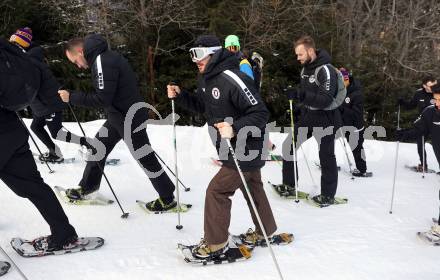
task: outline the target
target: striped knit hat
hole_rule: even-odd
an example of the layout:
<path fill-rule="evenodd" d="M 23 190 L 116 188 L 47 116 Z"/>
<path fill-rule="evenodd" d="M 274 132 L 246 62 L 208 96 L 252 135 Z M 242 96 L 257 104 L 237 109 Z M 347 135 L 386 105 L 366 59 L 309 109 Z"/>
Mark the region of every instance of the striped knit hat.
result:
<path fill-rule="evenodd" d="M 32 39 L 32 32 L 31 28 L 27 27 L 23 28 L 21 28 L 16 31 L 10 38 L 9 41 L 17 44 L 24 48 L 28 48 L 30 46 Z"/>

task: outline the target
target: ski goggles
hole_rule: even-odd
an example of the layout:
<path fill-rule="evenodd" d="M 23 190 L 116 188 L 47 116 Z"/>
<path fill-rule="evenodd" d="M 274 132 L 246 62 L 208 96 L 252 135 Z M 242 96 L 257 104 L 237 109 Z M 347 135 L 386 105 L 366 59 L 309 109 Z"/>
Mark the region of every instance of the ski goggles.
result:
<path fill-rule="evenodd" d="M 215 53 L 216 51 L 221 49 L 221 46 L 216 46 L 214 47 L 198 47 L 192 48 L 189 50 L 191 58 L 193 62 L 198 62 L 204 59 L 208 56 Z"/>

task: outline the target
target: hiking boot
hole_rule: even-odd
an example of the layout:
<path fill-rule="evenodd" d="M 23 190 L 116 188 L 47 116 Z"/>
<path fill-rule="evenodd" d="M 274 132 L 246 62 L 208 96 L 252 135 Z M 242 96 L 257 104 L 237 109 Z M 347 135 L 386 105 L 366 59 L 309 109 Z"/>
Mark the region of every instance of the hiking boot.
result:
<path fill-rule="evenodd" d="M 423 165 L 421 164 L 420 164 L 416 167 L 416 171 L 418 172 L 425 172 L 425 174 L 428 170 L 428 168 L 426 164 L 423 169 Z M 424 168 L 424 171 L 423 170 Z"/>
<path fill-rule="evenodd" d="M 266 242 L 264 236 L 255 231 L 251 228 L 249 228 L 245 234 L 241 234 L 240 237 L 244 244 L 245 245 L 253 247 L 260 245 L 261 245 Z"/>
<path fill-rule="evenodd" d="M 291 196 L 295 195 L 295 188 L 296 187 L 285 184 L 279 184 L 275 186 L 276 191 L 281 195 L 284 196 Z"/>
<path fill-rule="evenodd" d="M 335 203 L 334 198 L 327 196 L 322 195 L 318 195 L 313 197 L 312 196 L 312 200 L 316 203 L 320 205 L 322 207 L 331 205 Z"/>
<path fill-rule="evenodd" d="M 32 242 L 33 247 L 38 251 L 53 252 L 53 251 L 66 250 L 71 249 L 76 247 L 76 244 L 78 239 L 77 235 L 73 235 L 65 239 L 61 242 L 57 242 L 53 239 L 51 235 L 47 236 L 45 236 L 34 239 Z"/>
<path fill-rule="evenodd" d="M 440 244 L 440 225 L 433 225 L 430 230 L 424 233 L 424 236 L 431 242 L 436 244 Z"/>
<path fill-rule="evenodd" d="M 152 212 L 161 212 L 170 210 L 176 207 L 177 207 L 177 203 L 173 198 L 168 201 L 161 198 L 159 198 L 150 202 L 146 203 L 146 209 Z"/>
<path fill-rule="evenodd" d="M 204 238 L 202 239 L 200 243 L 192 249 L 192 253 L 195 257 L 203 259 L 214 258 L 223 254 L 229 249 L 228 242 L 229 244 L 228 239 L 226 242 L 219 244 L 208 245 Z"/>
<path fill-rule="evenodd" d="M 48 152 L 44 154 L 39 156 L 39 160 L 42 162 L 59 163 L 60 163 L 64 162 L 64 158 L 61 156 L 59 156 L 55 153 Z"/>
<path fill-rule="evenodd" d="M 358 177 L 370 177 L 372 176 L 372 172 L 366 172 L 368 171 L 362 172 L 357 169 L 354 169 L 352 173 L 353 176 Z"/>
<path fill-rule="evenodd" d="M 433 225 L 431 228 L 430 232 L 434 235 L 438 236 L 440 240 L 440 225 L 436 224 L 438 225 Z"/>
<path fill-rule="evenodd" d="M 66 189 L 65 193 L 68 198 L 72 200 L 84 200 L 91 197 L 86 197 L 97 191 L 99 188 L 92 189 L 90 190 L 86 190 L 82 187 L 81 186 L 77 188 L 74 188 Z"/>

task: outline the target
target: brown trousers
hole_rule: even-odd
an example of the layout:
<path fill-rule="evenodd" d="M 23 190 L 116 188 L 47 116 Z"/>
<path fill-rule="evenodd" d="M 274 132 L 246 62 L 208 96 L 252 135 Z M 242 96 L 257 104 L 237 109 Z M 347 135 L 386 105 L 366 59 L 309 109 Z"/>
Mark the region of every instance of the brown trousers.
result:
<path fill-rule="evenodd" d="M 230 225 L 231 213 L 231 201 L 229 197 L 233 196 L 238 187 L 242 191 L 247 202 L 257 232 L 262 233 L 255 215 L 238 171 L 227 167 L 222 167 L 210 182 L 206 192 L 205 203 L 204 229 L 205 233 L 204 239 L 209 245 L 220 244 L 228 240 L 228 229 Z M 265 193 L 261 179 L 261 174 L 260 169 L 255 171 L 243 173 L 267 234 L 270 235 L 274 233 L 277 228 L 269 202 Z"/>

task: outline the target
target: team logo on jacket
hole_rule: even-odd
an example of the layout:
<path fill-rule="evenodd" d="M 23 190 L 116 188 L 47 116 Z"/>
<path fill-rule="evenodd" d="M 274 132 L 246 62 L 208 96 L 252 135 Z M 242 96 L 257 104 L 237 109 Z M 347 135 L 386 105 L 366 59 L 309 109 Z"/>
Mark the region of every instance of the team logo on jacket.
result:
<path fill-rule="evenodd" d="M 346 97 L 345 99 L 345 103 L 347 103 L 347 104 L 351 102 L 349 101 L 351 101 L 349 97 Z"/>
<path fill-rule="evenodd" d="M 315 83 L 315 77 L 316 76 L 313 75 L 309 76 L 309 83 Z"/>
<path fill-rule="evenodd" d="M 212 91 L 212 95 L 215 99 L 219 99 L 220 97 L 220 90 L 217 88 L 213 88 Z"/>

